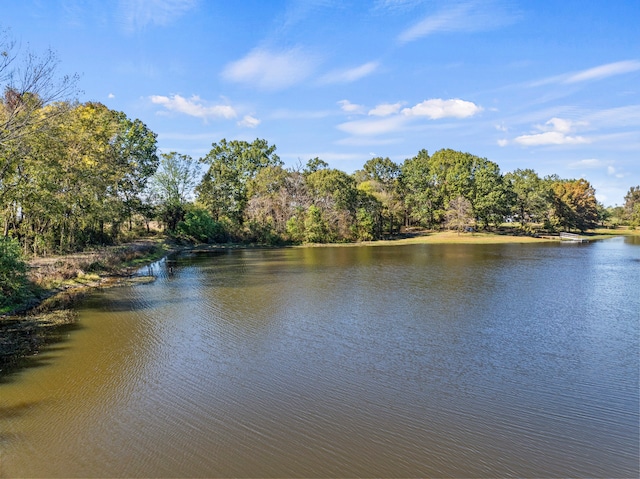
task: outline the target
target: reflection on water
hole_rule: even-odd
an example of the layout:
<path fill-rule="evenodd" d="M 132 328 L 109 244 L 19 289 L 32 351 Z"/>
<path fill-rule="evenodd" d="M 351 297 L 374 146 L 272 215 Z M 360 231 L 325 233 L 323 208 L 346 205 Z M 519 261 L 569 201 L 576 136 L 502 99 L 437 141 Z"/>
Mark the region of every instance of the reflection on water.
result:
<path fill-rule="evenodd" d="M 637 477 L 639 457 L 639 372 L 640 248 L 624 239 L 576 245 L 432 245 L 228 251 L 184 257 L 154 265 L 156 283 L 99 292 L 82 305 L 80 330 L 71 332 L 64 349 L 47 351 L 48 366 L 27 370 L 0 387 L 0 476 L 206 476 L 301 477 L 305 476 L 570 477 Z"/>

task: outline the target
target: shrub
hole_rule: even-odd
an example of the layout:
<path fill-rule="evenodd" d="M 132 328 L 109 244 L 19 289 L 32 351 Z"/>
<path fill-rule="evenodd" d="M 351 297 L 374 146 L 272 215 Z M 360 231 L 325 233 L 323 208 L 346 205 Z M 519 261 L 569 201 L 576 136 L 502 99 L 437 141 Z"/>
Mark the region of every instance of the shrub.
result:
<path fill-rule="evenodd" d="M 4 237 L 0 237 L 0 307 L 6 306 L 23 300 L 28 294 L 28 284 L 26 276 L 27 266 L 22 257 L 19 243 L 15 240 Z"/>
<path fill-rule="evenodd" d="M 199 242 L 205 243 L 216 242 L 225 242 L 228 237 L 226 230 L 223 224 L 214 220 L 205 209 L 196 208 L 186 213 L 185 220 L 178 223 L 177 228 L 178 233 Z"/>

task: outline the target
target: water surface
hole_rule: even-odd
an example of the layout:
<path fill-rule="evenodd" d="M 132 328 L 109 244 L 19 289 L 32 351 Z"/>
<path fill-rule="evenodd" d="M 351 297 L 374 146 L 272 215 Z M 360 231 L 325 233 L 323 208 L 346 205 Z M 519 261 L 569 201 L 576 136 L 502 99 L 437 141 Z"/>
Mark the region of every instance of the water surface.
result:
<path fill-rule="evenodd" d="M 155 283 L 100 291 L 81 305 L 79 327 L 68 332 L 68 338 L 40 354 L 38 365 L 10 377 L 0 387 L 0 475 L 8 477 L 199 477 L 422 476 L 453 477 L 638 477 L 639 468 L 640 247 L 622 238 L 587 244 L 495 245 L 429 245 L 228 251 L 183 257 L 154 265 Z"/>

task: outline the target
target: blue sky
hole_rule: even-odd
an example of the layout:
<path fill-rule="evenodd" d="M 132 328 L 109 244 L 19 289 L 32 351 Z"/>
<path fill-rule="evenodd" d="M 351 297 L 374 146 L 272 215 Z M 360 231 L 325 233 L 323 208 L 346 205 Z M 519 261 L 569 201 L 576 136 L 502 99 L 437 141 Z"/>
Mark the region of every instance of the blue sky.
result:
<path fill-rule="evenodd" d="M 497 162 L 503 172 L 531 167 L 542 176 L 555 173 L 564 178 L 585 178 L 596 188 L 597 198 L 607 206 L 623 203 L 625 193 L 640 180 L 640 0 L 375 0 L 369 1 L 185 0 L 3 0 L 0 23 L 25 49 L 41 52 L 49 48 L 57 53 L 60 73 L 81 75 L 79 101 L 97 101 L 141 120 L 157 134 L 161 152 L 175 151 L 200 159 L 222 138 L 244 140 L 267 139 L 288 167 L 317 156 L 349 174 L 377 155 L 401 162 L 425 148 L 431 153 L 443 148 L 461 150 Z"/>

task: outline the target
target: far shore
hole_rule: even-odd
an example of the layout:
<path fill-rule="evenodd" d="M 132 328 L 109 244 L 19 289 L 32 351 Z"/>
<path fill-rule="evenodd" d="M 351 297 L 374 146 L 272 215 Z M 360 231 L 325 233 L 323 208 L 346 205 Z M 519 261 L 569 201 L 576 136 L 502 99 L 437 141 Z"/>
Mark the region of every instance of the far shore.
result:
<path fill-rule="evenodd" d="M 133 276 L 138 270 L 173 253 L 207 251 L 229 249 L 280 248 L 273 246 L 246 244 L 180 244 L 162 239 L 154 238 L 140 240 L 130 243 L 100 250 L 69 255 L 44 258 L 34 258 L 29 263 L 31 270 L 30 276 L 41 285 L 38 297 L 12 311 L 0 315 L 0 377 L 18 367 L 22 360 L 29 360 L 46 344 L 54 342 L 62 327 L 72 327 L 77 320 L 72 306 L 88 292 L 95 289 L 139 282 L 152 281 L 153 278 Z M 299 248 L 330 247 L 370 247 L 427 244 L 526 244 L 559 241 L 559 237 L 548 236 L 542 237 L 514 234 L 514 230 L 504 230 L 497 232 L 414 231 L 383 240 L 353 243 L 309 244 L 282 247 Z M 640 230 L 618 229 L 600 229 L 582 235 L 586 241 L 599 240 L 626 235 L 640 235 Z"/>

